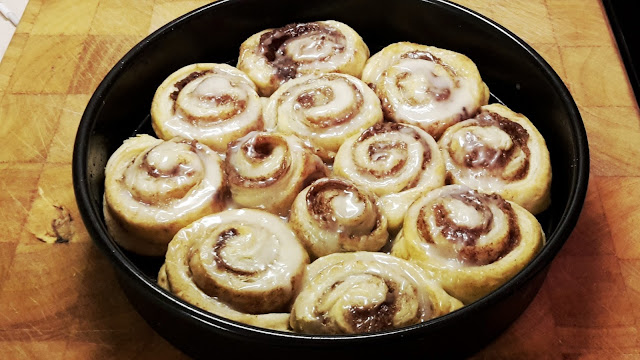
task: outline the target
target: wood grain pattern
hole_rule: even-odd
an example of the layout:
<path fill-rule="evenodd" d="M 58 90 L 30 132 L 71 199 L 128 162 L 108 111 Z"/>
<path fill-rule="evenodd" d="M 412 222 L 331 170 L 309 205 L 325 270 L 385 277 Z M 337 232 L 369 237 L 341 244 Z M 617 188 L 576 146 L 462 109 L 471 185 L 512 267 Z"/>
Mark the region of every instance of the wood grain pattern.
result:
<path fill-rule="evenodd" d="M 204 4 L 207 0 L 82 0 L 31 0 L 0 67 L 0 186 L 0 223 L 6 232 L 0 239 L 0 359 L 70 359 L 107 358 L 178 359 L 186 357 L 155 333 L 130 306 L 118 286 L 110 265 L 89 239 L 73 197 L 70 166 L 76 127 L 91 95 L 107 71 L 138 41 L 170 20 Z M 591 152 L 591 177 L 585 206 L 576 229 L 552 265 L 543 288 L 526 312 L 501 336 L 472 358 L 482 359 L 640 359 L 640 242 L 640 205 L 640 115 L 600 1 L 596 0 L 462 0 L 457 2 L 490 17 L 527 41 L 549 62 L 567 84 L 578 105 L 588 133 Z M 32 231 L 46 229 L 55 215 L 50 202 L 66 207 L 71 217 L 74 235 L 68 243 L 47 244 L 36 239 Z M 48 197 L 47 201 L 38 194 L 38 188 Z"/>

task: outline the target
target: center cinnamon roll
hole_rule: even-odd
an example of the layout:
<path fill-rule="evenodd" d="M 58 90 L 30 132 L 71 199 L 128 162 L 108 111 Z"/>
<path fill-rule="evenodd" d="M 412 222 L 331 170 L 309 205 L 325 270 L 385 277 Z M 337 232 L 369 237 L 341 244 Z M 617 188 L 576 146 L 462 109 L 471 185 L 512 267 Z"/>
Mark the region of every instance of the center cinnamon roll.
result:
<path fill-rule="evenodd" d="M 382 208 L 388 218 L 391 230 L 399 228 L 407 208 L 419 195 L 434 188 L 444 185 L 445 169 L 440 152 L 434 139 L 424 131 L 414 126 L 396 123 L 381 123 L 368 128 L 359 135 L 348 139 L 339 149 L 334 162 L 334 172 L 338 175 L 349 179 L 360 186 L 371 190 L 380 197 Z"/>
<path fill-rule="evenodd" d="M 241 206 L 260 208 L 282 215 L 286 215 L 295 197 L 303 188 L 316 179 L 326 176 L 329 172 L 322 160 L 311 151 L 301 140 L 294 136 L 277 133 L 253 132 L 229 145 L 225 162 L 225 167 L 233 200 Z"/>
<path fill-rule="evenodd" d="M 324 178 L 316 181 L 299 194 L 293 204 L 290 219 L 290 224 L 309 252 L 314 258 L 337 252 L 356 251 L 360 250 L 377 251 L 385 245 L 388 239 L 387 224 L 386 218 L 379 209 L 375 195 L 357 187 L 349 181 L 337 178 Z"/>
<path fill-rule="evenodd" d="M 262 95 L 269 96 L 282 84 L 292 79 L 315 72 L 336 72 L 348 74 L 359 77 L 366 61 L 369 56 L 369 51 L 362 39 L 353 29 L 342 23 L 335 21 L 320 21 L 316 22 L 290 24 L 280 28 L 265 30 L 252 36 L 241 45 L 238 68 L 246 72 L 258 86 Z"/>

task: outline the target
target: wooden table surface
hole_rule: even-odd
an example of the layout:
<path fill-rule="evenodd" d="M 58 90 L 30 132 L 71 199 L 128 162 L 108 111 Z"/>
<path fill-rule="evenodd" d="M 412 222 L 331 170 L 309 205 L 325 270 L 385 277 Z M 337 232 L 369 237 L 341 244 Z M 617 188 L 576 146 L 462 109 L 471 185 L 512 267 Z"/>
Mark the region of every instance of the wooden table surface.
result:
<path fill-rule="evenodd" d="M 117 284 L 111 265 L 92 243 L 81 220 L 72 191 L 71 160 L 76 129 L 89 98 L 107 71 L 138 41 L 168 21 L 209 1 L 130 0 L 31 0 L 0 67 L 0 227 L 7 231 L 0 238 L 0 359 L 138 358 L 151 359 L 177 359 L 186 357 L 155 333 L 130 306 Z M 542 289 L 526 312 L 501 336 L 474 357 L 478 359 L 640 359 L 640 240 L 640 116 L 601 3 L 597 0 L 466 0 L 458 2 L 490 17 L 522 37 L 550 63 L 569 88 L 579 108 L 588 133 L 591 153 L 591 176 L 585 207 L 574 232 L 554 262 Z M 69 227 L 57 226 L 58 234 L 53 233 L 52 222 L 71 218 Z M 38 239 L 69 238 L 67 243 L 47 243 Z"/>

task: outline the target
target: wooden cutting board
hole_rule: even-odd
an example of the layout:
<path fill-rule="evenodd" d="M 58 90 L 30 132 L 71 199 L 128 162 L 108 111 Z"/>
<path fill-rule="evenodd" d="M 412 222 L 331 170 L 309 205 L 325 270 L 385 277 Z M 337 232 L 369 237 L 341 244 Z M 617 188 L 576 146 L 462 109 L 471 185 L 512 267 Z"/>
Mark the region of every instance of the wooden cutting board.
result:
<path fill-rule="evenodd" d="M 88 100 L 104 75 L 134 44 L 166 22 L 209 1 L 130 0 L 31 0 L 0 67 L 0 200 L 1 204 L 0 225 L 6 232 L 0 239 L 0 359 L 136 358 L 151 359 L 176 359 L 186 357 L 155 333 L 131 307 L 118 287 L 110 264 L 90 240 L 79 215 L 72 190 L 71 161 L 75 130 Z M 602 7 L 598 0 L 466 0 L 456 1 L 497 21 L 527 41 L 552 65 L 570 89 L 580 109 L 589 136 L 592 168 L 587 200 L 576 230 L 553 263 L 543 288 L 527 311 L 500 337 L 476 355 L 476 359 L 633 359 L 640 358 L 640 229 L 640 123 L 639 113 Z M 58 241 L 52 244 L 37 239 Z"/>

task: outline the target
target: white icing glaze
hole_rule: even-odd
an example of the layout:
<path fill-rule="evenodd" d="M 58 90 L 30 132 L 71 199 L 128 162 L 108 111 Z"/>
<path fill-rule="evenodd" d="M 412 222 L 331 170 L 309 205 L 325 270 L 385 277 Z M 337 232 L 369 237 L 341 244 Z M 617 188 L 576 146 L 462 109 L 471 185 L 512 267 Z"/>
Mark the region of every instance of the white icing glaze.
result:
<path fill-rule="evenodd" d="M 263 211 L 247 209 L 239 209 L 226 211 L 202 218 L 179 232 L 169 246 L 171 252 L 178 251 L 177 247 L 185 246 L 185 242 L 189 243 L 188 248 L 198 247 L 201 255 L 206 259 L 206 273 L 222 287 L 228 287 L 238 291 L 253 292 L 263 292 L 275 288 L 281 288 L 286 293 L 291 293 L 294 289 L 292 280 L 300 271 L 302 265 L 308 261 L 306 253 L 298 242 L 291 230 L 276 216 Z M 226 263 L 237 270 L 256 272 L 251 275 L 237 275 L 215 264 L 212 251 L 217 240 L 206 235 L 216 233 L 214 229 L 233 228 L 241 235 L 230 237 L 227 244 L 220 254 Z M 180 276 L 188 277 L 189 270 L 182 268 Z M 189 281 L 194 291 L 201 292 L 195 283 Z M 216 294 L 206 294 L 211 297 Z"/>
<path fill-rule="evenodd" d="M 259 87 L 261 96 L 269 96 L 282 84 L 294 78 L 314 73 L 321 72 L 325 73 L 332 72 L 342 73 L 360 77 L 365 63 L 369 56 L 369 50 L 359 35 L 351 28 L 345 24 L 330 20 L 306 24 L 295 24 L 294 28 L 289 27 L 286 33 L 287 37 L 293 34 L 290 30 L 295 29 L 296 37 L 287 38 L 277 49 L 269 48 L 270 51 L 276 50 L 275 59 L 266 57 L 264 53 L 264 46 L 272 44 L 273 39 L 267 35 L 267 43 L 263 43 L 265 34 L 275 31 L 285 35 L 284 28 L 265 30 L 251 36 L 241 45 L 238 63 L 238 68 L 246 72 Z M 283 75 L 277 67 L 283 65 L 281 59 L 284 55 L 291 61 L 283 61 L 287 69 Z M 299 31 L 298 25 L 305 26 L 308 32 Z M 320 27 L 319 31 L 313 29 Z"/>
<path fill-rule="evenodd" d="M 435 204 L 439 203 L 443 205 L 448 214 L 447 219 L 455 225 L 470 228 L 483 226 L 486 220 L 481 212 L 477 211 L 473 206 L 466 204 L 457 198 L 449 197 L 453 194 L 470 191 L 469 187 L 458 185 L 450 185 L 432 191 L 425 197 L 416 202 L 416 208 L 428 209 L 426 220 L 431 238 L 436 243 L 432 244 L 423 241 L 419 242 L 421 247 L 428 257 L 440 266 L 453 269 L 475 266 L 458 257 L 458 252 L 463 245 L 456 243 L 452 244 L 449 239 L 443 239 L 442 231 L 443 227 L 437 225 L 436 218 L 433 210 Z M 501 209 L 491 202 L 483 204 L 489 208 L 492 219 L 490 228 L 488 232 L 480 235 L 474 245 L 479 247 L 502 241 L 506 238 L 502 235 L 508 234 L 509 222 L 507 216 Z M 411 211 L 410 218 L 417 218 L 420 209 Z"/>
<path fill-rule="evenodd" d="M 247 76 L 237 69 L 225 64 L 195 64 L 180 69 L 165 80 L 156 93 L 152 106 L 152 114 L 154 130 L 162 138 L 182 137 L 189 139 L 196 139 L 208 145 L 217 151 L 223 152 L 226 148 L 227 143 L 251 131 L 263 128 L 262 113 L 262 101 L 255 90 L 255 86 Z M 179 89 L 176 85 L 194 73 L 199 75 Z M 172 100 L 178 90 L 177 98 Z"/>
<path fill-rule="evenodd" d="M 333 73 L 310 75 L 289 81 L 282 86 L 271 97 L 265 112 L 265 119 L 268 124 L 277 124 L 277 129 L 282 132 L 294 134 L 308 141 L 314 146 L 322 150 L 321 156 L 326 160 L 332 159 L 334 154 L 347 137 L 355 135 L 372 125 L 382 121 L 382 113 L 379 100 L 373 91 L 358 79 L 349 75 Z"/>
<path fill-rule="evenodd" d="M 440 65 L 432 61 L 417 59 L 402 59 L 388 69 L 383 79 L 384 87 L 387 91 L 387 98 L 395 112 L 396 117 L 412 123 L 418 123 L 430 120 L 435 120 L 449 117 L 453 114 L 462 113 L 464 108 L 469 109 L 474 107 L 474 100 L 471 94 L 470 81 L 463 77 L 451 78 L 451 74 Z M 450 90 L 449 97 L 445 100 L 436 100 L 432 93 L 443 90 Z M 407 77 L 402 80 L 397 79 Z"/>
<path fill-rule="evenodd" d="M 433 295 L 434 286 L 425 276 L 421 270 L 408 262 L 382 253 L 362 252 L 333 254 L 320 258 L 307 267 L 302 290 L 294 304 L 292 314 L 292 324 L 295 329 L 313 333 L 346 333 L 359 332 L 353 321 L 351 310 L 373 308 L 389 301 L 389 293 L 394 292 L 393 305 L 393 326 L 403 326 L 430 319 L 443 303 L 432 302 L 432 298 L 440 300 L 439 295 Z M 388 286 L 392 284 L 393 289 Z"/>
<path fill-rule="evenodd" d="M 174 141 L 166 142 L 158 139 L 156 145 L 136 156 L 133 163 L 126 161 L 119 165 L 115 163 L 107 166 L 111 175 L 118 177 L 118 173 L 122 174 L 123 186 L 118 187 L 118 194 L 108 194 L 109 201 L 115 195 L 117 199 L 118 206 L 128 210 L 136 218 L 145 218 L 152 222 L 161 224 L 174 221 L 185 216 L 193 209 L 201 208 L 207 204 L 221 188 L 223 181 L 223 175 L 221 167 L 221 160 L 217 154 L 210 150 L 199 145 L 195 147 L 195 152 L 189 144 Z M 178 164 L 180 171 L 176 176 L 164 175 L 157 177 L 152 177 L 141 167 L 146 155 L 149 166 L 159 165 L 158 170 L 169 171 Z"/>
<path fill-rule="evenodd" d="M 339 217 L 344 219 L 348 219 L 355 218 L 361 215 L 365 210 L 366 205 L 359 199 L 358 195 L 350 191 L 345 191 L 332 199 L 332 206 L 335 215 Z"/>
<path fill-rule="evenodd" d="M 297 62 L 300 62 L 303 69 L 310 68 L 321 70 L 337 69 L 342 64 L 346 62 L 353 54 L 344 51 L 346 47 L 345 41 L 333 42 L 331 38 L 323 33 L 314 33 L 309 35 L 293 38 L 287 41 L 283 44 L 286 50 L 287 55 Z M 334 30 L 336 29 L 328 28 Z"/>
<path fill-rule="evenodd" d="M 483 224 L 483 217 L 481 213 L 477 212 L 475 208 L 457 199 L 451 199 L 451 201 L 445 203 L 444 206 L 446 210 L 449 214 L 449 216 L 453 223 L 459 226 L 472 227 L 478 226 Z"/>
<path fill-rule="evenodd" d="M 257 94 L 247 85 L 240 83 L 233 83 L 229 79 L 216 75 L 205 75 L 189 83 L 180 93 L 177 100 L 176 114 L 164 125 L 171 129 L 177 134 L 184 136 L 210 138 L 227 132 L 236 131 L 247 123 L 252 122 L 260 115 L 262 105 Z M 243 101 L 247 103 L 245 111 L 240 111 L 234 103 L 221 103 L 215 100 L 215 96 L 224 96 L 229 95 L 236 102 Z M 208 119 L 204 121 L 198 121 L 197 125 L 189 121 L 189 116 Z"/>

